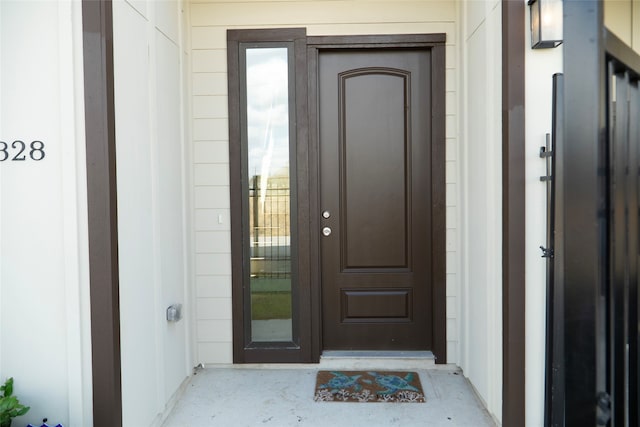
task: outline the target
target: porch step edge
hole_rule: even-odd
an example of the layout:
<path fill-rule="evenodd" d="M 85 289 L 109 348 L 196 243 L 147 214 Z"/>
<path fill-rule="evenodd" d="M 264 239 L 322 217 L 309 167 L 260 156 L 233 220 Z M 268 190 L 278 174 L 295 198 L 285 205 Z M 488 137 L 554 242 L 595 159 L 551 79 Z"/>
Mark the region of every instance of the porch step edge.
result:
<path fill-rule="evenodd" d="M 428 351 L 324 351 L 320 358 L 319 368 L 350 370 L 371 369 L 426 369 L 435 367 L 435 358 L 432 352 Z"/>
<path fill-rule="evenodd" d="M 321 359 L 326 358 L 382 358 L 405 359 L 431 359 L 435 360 L 435 357 L 431 351 L 380 351 L 358 350 L 331 350 L 322 352 Z"/>

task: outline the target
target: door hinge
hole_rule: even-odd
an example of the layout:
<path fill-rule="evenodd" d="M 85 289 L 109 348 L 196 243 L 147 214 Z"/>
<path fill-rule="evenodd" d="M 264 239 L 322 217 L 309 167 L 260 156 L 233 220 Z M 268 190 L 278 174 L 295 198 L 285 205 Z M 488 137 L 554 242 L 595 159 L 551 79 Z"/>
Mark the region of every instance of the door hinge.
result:
<path fill-rule="evenodd" d="M 605 392 L 599 392 L 597 396 L 597 425 L 602 426 L 606 426 L 611 418 L 611 398 L 609 394 Z"/>

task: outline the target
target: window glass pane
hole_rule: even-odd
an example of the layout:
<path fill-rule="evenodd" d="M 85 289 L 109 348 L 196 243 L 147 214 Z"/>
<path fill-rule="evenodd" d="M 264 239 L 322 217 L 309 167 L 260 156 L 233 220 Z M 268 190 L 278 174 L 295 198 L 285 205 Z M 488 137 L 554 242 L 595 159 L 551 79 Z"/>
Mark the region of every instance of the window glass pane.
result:
<path fill-rule="evenodd" d="M 246 48 L 247 139 L 249 196 L 251 324 L 252 342 L 263 342 L 292 341 L 291 254 L 291 228 L 289 127 L 288 48 Z"/>

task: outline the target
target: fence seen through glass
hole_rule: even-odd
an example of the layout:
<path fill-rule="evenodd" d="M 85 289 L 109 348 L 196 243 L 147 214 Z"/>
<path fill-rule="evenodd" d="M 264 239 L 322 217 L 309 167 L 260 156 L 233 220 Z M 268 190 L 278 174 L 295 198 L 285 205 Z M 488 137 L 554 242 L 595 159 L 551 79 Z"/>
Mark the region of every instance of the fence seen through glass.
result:
<path fill-rule="evenodd" d="M 291 220 L 289 128 L 288 48 L 248 48 L 246 52 L 247 120 L 247 137 L 249 197 L 251 326 L 251 337 L 253 342 L 280 342 L 292 340 L 292 308 L 291 289 L 292 285 L 291 262 Z"/>

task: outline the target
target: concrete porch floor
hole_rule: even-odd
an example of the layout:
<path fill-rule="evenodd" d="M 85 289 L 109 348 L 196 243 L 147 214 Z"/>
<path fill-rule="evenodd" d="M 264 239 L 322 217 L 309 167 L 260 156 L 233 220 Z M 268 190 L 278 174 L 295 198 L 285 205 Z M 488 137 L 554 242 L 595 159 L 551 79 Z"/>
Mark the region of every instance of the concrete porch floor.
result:
<path fill-rule="evenodd" d="M 468 381 L 457 367 L 450 365 L 434 365 L 412 370 L 419 372 L 427 403 L 359 403 L 315 402 L 313 398 L 317 370 L 337 368 L 333 366 L 328 367 L 321 365 L 306 365 L 294 367 L 290 365 L 238 365 L 200 369 L 191 379 L 184 392 L 162 427 L 187 427 L 214 426 L 237 427 L 272 426 L 276 427 L 297 426 L 365 427 L 386 426 L 443 426 L 492 427 L 496 425 L 479 400 Z M 385 367 L 380 369 L 392 370 L 396 367 Z M 410 370 L 403 367 L 396 370 Z M 344 369 L 362 369 L 362 367 Z"/>

